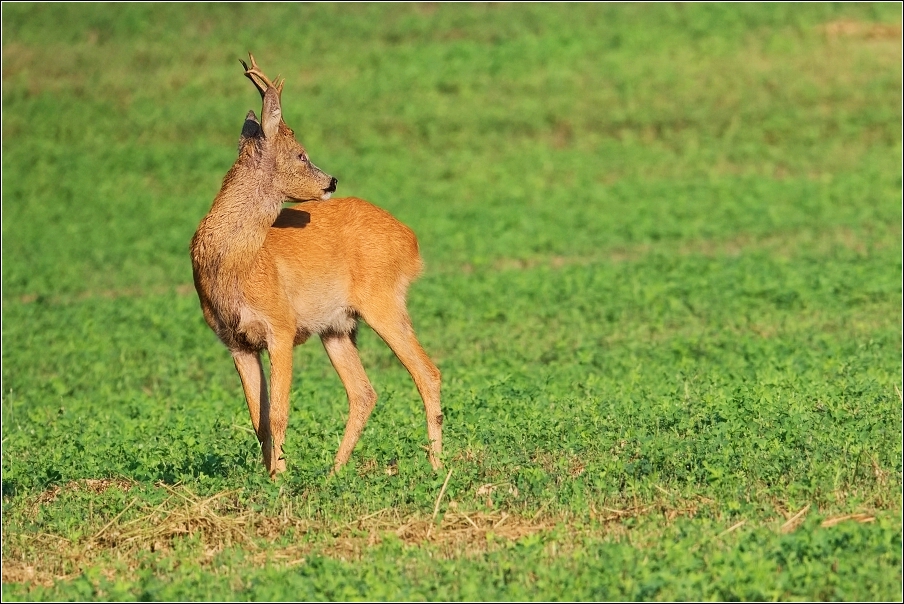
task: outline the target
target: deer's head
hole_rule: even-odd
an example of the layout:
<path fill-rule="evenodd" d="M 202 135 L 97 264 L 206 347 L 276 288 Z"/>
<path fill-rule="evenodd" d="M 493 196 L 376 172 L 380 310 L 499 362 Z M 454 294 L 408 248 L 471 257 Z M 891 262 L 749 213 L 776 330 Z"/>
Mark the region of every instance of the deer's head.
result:
<path fill-rule="evenodd" d="M 283 120 L 281 109 L 281 96 L 284 80 L 273 83 L 259 69 L 250 52 L 251 68 L 242 60 L 246 75 L 256 86 L 262 97 L 261 120 L 257 120 L 253 112 L 249 112 L 242 133 L 240 148 L 252 144 L 261 169 L 268 181 L 267 185 L 291 202 L 298 202 L 328 199 L 336 189 L 337 179 L 323 172 L 311 162 L 305 149 L 296 139 L 294 133 Z"/>

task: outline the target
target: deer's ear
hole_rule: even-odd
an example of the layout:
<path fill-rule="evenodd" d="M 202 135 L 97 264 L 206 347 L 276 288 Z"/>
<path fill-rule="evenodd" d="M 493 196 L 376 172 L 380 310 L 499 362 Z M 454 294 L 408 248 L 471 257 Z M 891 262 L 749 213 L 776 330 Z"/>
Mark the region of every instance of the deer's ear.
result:
<path fill-rule="evenodd" d="M 280 99 L 279 94 L 277 89 L 271 86 L 266 91 L 264 95 L 261 120 L 264 136 L 268 138 L 275 136 L 278 131 L 279 125 L 282 120 Z"/>
<path fill-rule="evenodd" d="M 262 134 L 261 125 L 253 111 L 249 111 L 245 119 L 241 134 L 242 139 L 259 138 Z"/>
<path fill-rule="evenodd" d="M 263 138 L 263 134 L 261 126 L 256 116 L 253 111 L 249 111 L 244 122 L 238 147 L 240 154 L 248 147 L 249 143 L 257 143 Z"/>

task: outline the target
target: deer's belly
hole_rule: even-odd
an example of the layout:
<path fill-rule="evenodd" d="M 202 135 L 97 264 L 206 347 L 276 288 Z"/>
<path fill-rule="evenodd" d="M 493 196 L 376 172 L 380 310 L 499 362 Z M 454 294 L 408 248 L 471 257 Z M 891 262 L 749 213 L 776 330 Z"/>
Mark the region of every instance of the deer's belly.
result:
<path fill-rule="evenodd" d="M 356 328 L 358 318 L 357 311 L 342 301 L 331 300 L 311 301 L 296 303 L 296 321 L 297 327 L 296 344 L 302 343 L 308 337 L 313 334 L 323 335 L 328 333 L 349 334 Z"/>

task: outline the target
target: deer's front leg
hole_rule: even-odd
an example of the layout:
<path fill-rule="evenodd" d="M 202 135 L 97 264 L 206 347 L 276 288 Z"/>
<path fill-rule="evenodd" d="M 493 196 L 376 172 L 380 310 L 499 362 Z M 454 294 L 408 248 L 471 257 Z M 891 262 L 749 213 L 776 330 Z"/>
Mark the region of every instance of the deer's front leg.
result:
<path fill-rule="evenodd" d="M 277 343 L 269 350 L 271 367 L 270 402 L 266 407 L 262 406 L 261 423 L 269 427 L 267 438 L 262 442 L 265 463 L 271 478 L 286 470 L 286 463 L 283 450 L 288 420 L 289 402 L 289 395 L 292 378 L 292 340 L 285 343 Z"/>
<path fill-rule="evenodd" d="M 261 407 L 269 407 L 268 393 L 263 368 L 260 357 L 260 353 L 256 351 L 239 350 L 232 352 L 233 359 L 241 380 L 252 423 L 254 430 L 259 442 L 263 444 L 268 426 L 261 426 Z"/>

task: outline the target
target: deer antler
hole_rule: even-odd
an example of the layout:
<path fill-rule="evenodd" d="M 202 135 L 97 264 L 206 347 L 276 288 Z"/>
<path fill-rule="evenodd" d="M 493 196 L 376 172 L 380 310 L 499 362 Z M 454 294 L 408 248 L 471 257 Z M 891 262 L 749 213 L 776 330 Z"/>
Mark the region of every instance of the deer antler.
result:
<path fill-rule="evenodd" d="M 252 54 L 249 51 L 249 56 L 251 63 L 250 69 L 245 61 L 240 59 L 245 71 L 245 76 L 248 77 L 257 88 L 263 98 L 267 89 L 271 87 L 275 87 L 280 97 L 285 79 L 280 80 L 278 75 L 275 82 L 271 82 L 259 68 Z"/>

